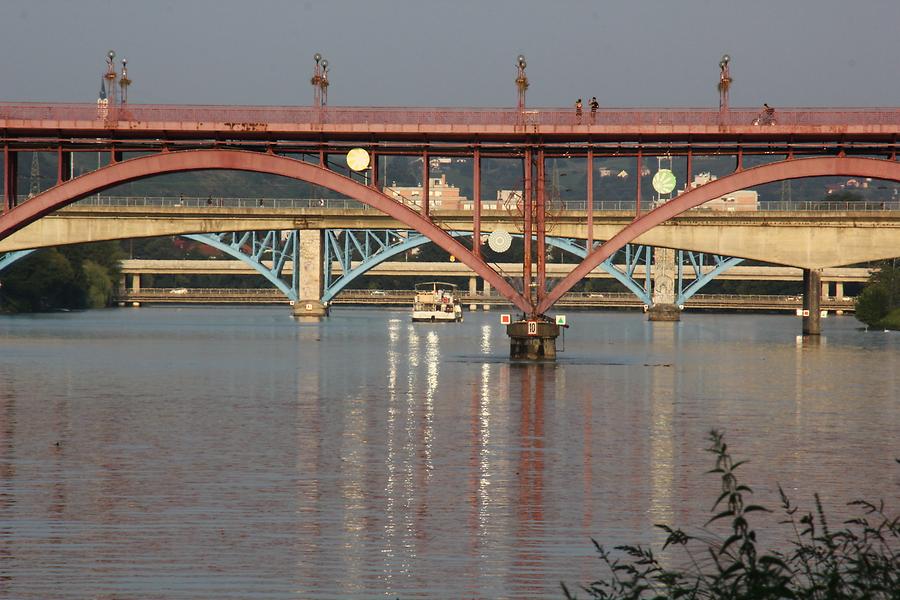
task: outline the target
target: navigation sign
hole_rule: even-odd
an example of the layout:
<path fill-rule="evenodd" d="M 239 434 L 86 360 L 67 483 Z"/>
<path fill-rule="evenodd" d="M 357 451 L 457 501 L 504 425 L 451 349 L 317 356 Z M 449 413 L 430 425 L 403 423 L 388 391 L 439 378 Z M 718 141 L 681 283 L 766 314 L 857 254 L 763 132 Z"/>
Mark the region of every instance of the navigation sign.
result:
<path fill-rule="evenodd" d="M 369 153 L 365 149 L 357 147 L 350 150 L 346 156 L 347 165 L 354 171 L 358 172 L 368 168 L 370 161 Z"/>
<path fill-rule="evenodd" d="M 538 321 L 527 321 L 527 334 L 530 336 L 534 336 L 538 335 Z"/>
<path fill-rule="evenodd" d="M 491 233 L 488 238 L 488 244 L 491 250 L 500 253 L 504 252 L 510 248 L 512 237 L 506 230 L 498 229 Z"/>
<path fill-rule="evenodd" d="M 676 178 L 673 172 L 668 169 L 660 169 L 654 176 L 652 180 L 652 186 L 659 194 L 664 195 L 670 194 L 676 188 Z"/>
<path fill-rule="evenodd" d="M 500 316 L 500 320 L 501 324 L 505 325 L 509 325 L 511 322 L 511 315 L 509 314 L 501 314 Z"/>
<path fill-rule="evenodd" d="M 556 315 L 555 320 L 556 325 L 561 326 L 565 326 L 566 324 L 566 316 L 564 315 Z"/>

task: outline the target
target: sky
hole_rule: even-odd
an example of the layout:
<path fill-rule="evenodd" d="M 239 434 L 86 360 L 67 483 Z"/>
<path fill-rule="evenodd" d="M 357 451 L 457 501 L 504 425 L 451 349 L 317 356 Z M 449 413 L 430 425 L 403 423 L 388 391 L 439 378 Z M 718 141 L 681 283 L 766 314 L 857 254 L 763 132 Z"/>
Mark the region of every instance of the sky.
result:
<path fill-rule="evenodd" d="M 401 106 L 502 107 L 517 104 L 515 56 L 526 55 L 529 107 L 570 107 L 577 98 L 597 97 L 602 107 L 718 107 L 718 62 L 724 53 L 731 55 L 731 106 L 758 107 L 764 102 L 779 107 L 900 106 L 900 0 L 503 0 L 0 0 L 0 101 L 92 102 L 96 99 L 108 49 L 128 59 L 132 104 L 303 105 L 312 103 L 311 75 L 316 51 L 330 61 L 330 106 Z"/>

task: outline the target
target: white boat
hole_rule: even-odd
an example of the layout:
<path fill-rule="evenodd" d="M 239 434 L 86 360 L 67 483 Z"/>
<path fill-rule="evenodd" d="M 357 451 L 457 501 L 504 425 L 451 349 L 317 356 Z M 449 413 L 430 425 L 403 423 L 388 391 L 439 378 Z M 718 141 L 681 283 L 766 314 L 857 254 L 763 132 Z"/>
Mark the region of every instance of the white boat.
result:
<path fill-rule="evenodd" d="M 415 296 L 412 317 L 412 322 L 462 322 L 462 310 L 456 293 L 457 285 L 443 282 L 428 282 L 415 285 Z"/>

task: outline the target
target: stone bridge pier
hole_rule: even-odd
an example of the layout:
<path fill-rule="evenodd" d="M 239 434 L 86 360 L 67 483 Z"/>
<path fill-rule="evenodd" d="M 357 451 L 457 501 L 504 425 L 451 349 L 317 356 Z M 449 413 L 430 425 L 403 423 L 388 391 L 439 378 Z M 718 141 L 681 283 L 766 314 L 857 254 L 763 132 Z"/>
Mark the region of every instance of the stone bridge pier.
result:
<path fill-rule="evenodd" d="M 679 321 L 681 311 L 675 303 L 676 296 L 675 289 L 677 278 L 676 251 L 669 248 L 654 247 L 652 305 L 648 311 L 648 321 Z"/>
<path fill-rule="evenodd" d="M 325 317 L 328 313 L 328 307 L 320 300 L 323 294 L 324 286 L 324 231 L 319 229 L 302 229 L 298 231 L 299 257 L 300 268 L 299 279 L 298 300 L 294 303 L 292 314 L 297 317 Z"/>

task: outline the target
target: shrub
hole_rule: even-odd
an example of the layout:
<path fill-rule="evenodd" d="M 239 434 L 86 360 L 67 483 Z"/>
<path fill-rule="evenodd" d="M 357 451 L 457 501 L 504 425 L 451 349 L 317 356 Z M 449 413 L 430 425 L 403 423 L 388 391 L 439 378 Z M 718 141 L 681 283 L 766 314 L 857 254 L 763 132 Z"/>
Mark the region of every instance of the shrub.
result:
<path fill-rule="evenodd" d="M 862 515 L 844 523 L 842 529 L 831 531 L 817 494 L 815 513 L 800 514 L 779 486 L 785 519 L 782 523 L 790 526 L 792 551 L 761 552 L 748 518 L 751 513 L 769 510 L 761 506 L 744 503 L 753 491 L 738 481 L 735 471 L 743 462 L 734 463 L 720 432 L 712 431 L 710 451 L 716 456 L 713 472 L 721 477 L 722 490 L 713 507 L 714 514 L 707 524 L 724 520 L 730 522 L 730 535 L 722 542 L 698 538 L 666 525 L 656 525 L 669 534 L 661 550 L 680 549 L 687 560 L 685 568 L 665 568 L 650 548 L 639 546 L 618 546 L 613 549 L 625 555 L 620 559 L 594 540 L 596 550 L 609 575 L 581 588 L 593 599 L 648 599 L 819 599 L 823 600 L 864 599 L 898 599 L 900 593 L 900 517 L 888 517 L 882 503 L 859 501 L 849 503 L 861 510 Z M 575 598 L 566 585 L 561 584 L 567 599 Z"/>
<path fill-rule="evenodd" d="M 881 327 L 881 320 L 890 312 L 890 298 L 888 290 L 882 284 L 869 284 L 862 292 L 857 299 L 856 303 L 855 312 L 856 318 L 860 321 L 871 327 Z"/>

